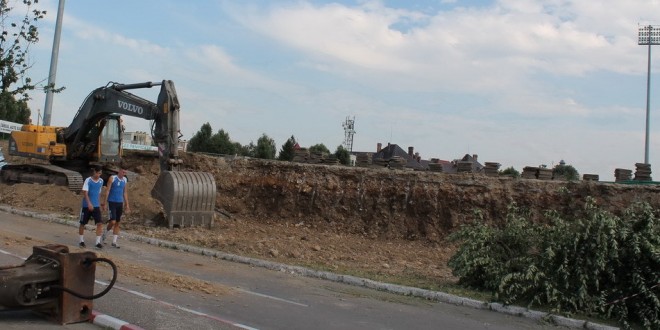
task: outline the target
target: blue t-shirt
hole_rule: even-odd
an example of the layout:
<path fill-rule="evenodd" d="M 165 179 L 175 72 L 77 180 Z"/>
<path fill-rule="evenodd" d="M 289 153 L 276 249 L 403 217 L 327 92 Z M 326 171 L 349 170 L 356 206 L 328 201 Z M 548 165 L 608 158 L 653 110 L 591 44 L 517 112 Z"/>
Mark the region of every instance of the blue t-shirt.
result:
<path fill-rule="evenodd" d="M 124 201 L 123 197 L 127 182 L 127 178 L 125 176 L 121 179 L 116 175 L 111 176 L 111 184 L 109 192 L 108 201 L 110 202 L 123 203 Z"/>
<path fill-rule="evenodd" d="M 84 182 L 82 189 L 82 191 L 87 191 L 88 195 L 93 207 L 100 207 L 100 197 L 103 186 L 103 179 L 99 178 L 98 181 L 93 181 L 92 177 L 88 177 Z M 82 205 L 83 209 L 88 207 L 87 202 L 85 198 L 83 198 Z"/>

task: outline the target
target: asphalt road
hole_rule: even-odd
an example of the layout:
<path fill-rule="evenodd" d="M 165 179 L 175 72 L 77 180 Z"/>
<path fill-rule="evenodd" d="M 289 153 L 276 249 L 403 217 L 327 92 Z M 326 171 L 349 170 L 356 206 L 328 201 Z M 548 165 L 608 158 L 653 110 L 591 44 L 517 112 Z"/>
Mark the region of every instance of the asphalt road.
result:
<path fill-rule="evenodd" d="M 127 265 L 136 265 L 209 282 L 227 289 L 225 294 L 214 295 L 177 289 L 162 281 L 146 282 L 135 277 L 123 276 L 120 268 L 117 284 L 107 295 L 94 301 L 94 310 L 147 329 L 543 329 L 558 329 L 556 327 L 524 318 L 494 312 L 387 293 L 328 281 L 269 270 L 127 240 L 120 240 L 122 249 L 106 248 L 101 252 L 103 256 Z M 0 211 L 0 265 L 9 265 L 23 262 L 18 258 L 30 256 L 33 245 L 58 244 L 69 245 L 71 252 L 81 251 L 77 246 L 77 228 Z M 51 329 L 52 325 L 35 315 L 24 313 L 15 317 L 0 313 L 0 328 L 19 328 Z M 109 278 L 109 272 L 98 267 L 96 292 L 100 292 Z M 91 326 L 88 324 L 68 325 L 65 329 L 81 329 Z M 94 233 L 88 230 L 85 235 L 88 245 L 93 242 Z"/>

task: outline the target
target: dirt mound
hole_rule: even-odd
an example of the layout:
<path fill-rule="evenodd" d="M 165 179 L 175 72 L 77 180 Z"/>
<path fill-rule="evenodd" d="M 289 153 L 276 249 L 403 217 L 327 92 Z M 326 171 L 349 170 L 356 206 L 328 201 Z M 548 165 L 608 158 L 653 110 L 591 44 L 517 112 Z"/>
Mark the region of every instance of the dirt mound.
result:
<path fill-rule="evenodd" d="M 502 221 L 509 205 L 513 202 L 531 211 L 533 216 L 540 219 L 540 213 L 549 209 L 564 213 L 571 213 L 581 208 L 586 197 L 594 197 L 598 203 L 616 214 L 635 201 L 647 201 L 655 207 L 660 206 L 660 189 L 653 186 L 634 186 L 584 182 L 573 183 L 488 177 L 470 174 L 442 174 L 382 169 L 350 168 L 237 158 L 226 158 L 187 153 L 183 154 L 185 170 L 210 172 L 214 175 L 217 186 L 216 206 L 222 211 L 216 214 L 214 228 L 180 228 L 171 230 L 159 225 L 160 204 L 149 195 L 160 169 L 154 155 L 141 152 L 128 152 L 123 165 L 140 176 L 129 183 L 129 198 L 132 210 L 123 223 L 123 228 L 133 233 L 217 249 L 231 253 L 330 270 L 410 285 L 429 287 L 455 281 L 445 264 L 455 248 L 443 239 L 462 224 L 480 218 L 496 223 Z M 0 203 L 45 212 L 54 212 L 76 217 L 80 209 L 81 196 L 61 187 L 19 184 L 10 186 L 0 183 Z"/>

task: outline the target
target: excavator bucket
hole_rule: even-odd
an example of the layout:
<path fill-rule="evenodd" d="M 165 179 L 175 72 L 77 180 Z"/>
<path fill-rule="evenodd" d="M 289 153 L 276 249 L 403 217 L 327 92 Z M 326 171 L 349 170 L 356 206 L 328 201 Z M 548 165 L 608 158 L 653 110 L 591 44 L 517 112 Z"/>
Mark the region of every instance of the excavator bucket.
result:
<path fill-rule="evenodd" d="M 163 171 L 159 176 L 151 193 L 154 198 L 160 201 L 164 209 L 166 218 L 168 222 L 169 227 L 204 226 L 211 227 L 213 223 L 215 208 L 216 190 L 215 180 L 211 173 L 201 172 Z"/>

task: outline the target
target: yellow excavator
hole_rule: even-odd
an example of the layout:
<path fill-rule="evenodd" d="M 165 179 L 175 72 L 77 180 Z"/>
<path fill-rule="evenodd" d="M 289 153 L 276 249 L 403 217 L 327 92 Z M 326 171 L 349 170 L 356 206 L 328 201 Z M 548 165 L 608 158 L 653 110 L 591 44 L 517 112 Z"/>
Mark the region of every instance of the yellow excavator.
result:
<path fill-rule="evenodd" d="M 160 82 L 149 82 L 130 84 L 109 83 L 92 91 L 87 97 L 68 127 L 43 126 L 27 124 L 19 131 L 13 131 L 9 138 L 8 155 L 47 160 L 48 164 L 6 164 L 0 172 L 3 181 L 10 183 L 33 183 L 63 185 L 74 191 L 81 191 L 84 176 L 88 175 L 92 164 L 103 164 L 105 176 L 110 174 L 122 158 L 122 132 L 121 115 L 137 117 L 153 121 L 151 131 L 153 140 L 157 146 L 161 172 L 152 191 L 152 196 L 161 202 L 170 228 L 200 225 L 212 226 L 215 209 L 216 185 L 212 174 L 204 172 L 192 172 L 180 171 L 183 162 L 179 155 L 180 124 L 179 119 L 180 105 L 173 82 L 167 79 Z M 160 91 L 156 104 L 131 93 L 127 90 L 149 88 L 160 85 Z"/>

